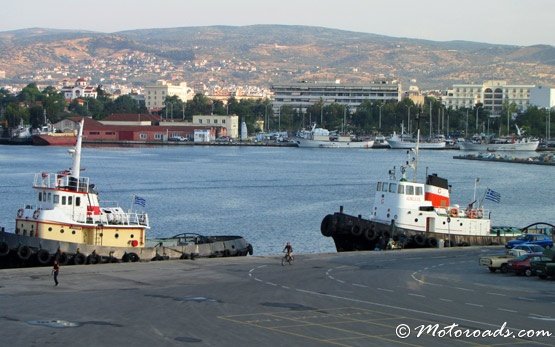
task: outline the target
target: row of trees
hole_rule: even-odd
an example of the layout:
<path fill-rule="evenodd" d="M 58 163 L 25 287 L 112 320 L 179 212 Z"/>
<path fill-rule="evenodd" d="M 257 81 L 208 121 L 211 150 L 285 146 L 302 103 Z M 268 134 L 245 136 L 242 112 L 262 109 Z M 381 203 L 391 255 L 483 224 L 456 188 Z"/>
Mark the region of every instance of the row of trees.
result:
<path fill-rule="evenodd" d="M 337 103 L 325 104 L 322 100 L 304 109 L 284 104 L 275 115 L 270 99 L 251 100 L 231 98 L 225 103 L 219 100 L 213 100 L 202 94 L 196 94 L 192 100 L 185 102 L 174 96 L 166 97 L 165 108 L 159 113 L 162 118 L 167 119 L 191 121 L 194 114 L 236 114 L 246 123 L 251 132 L 265 130 L 296 131 L 302 128 L 309 128 L 314 123 L 331 130 L 347 131 L 357 135 L 384 134 L 401 131 L 401 124 L 411 133 L 420 127 L 423 137 L 439 133 L 452 136 L 464 136 L 478 132 L 486 132 L 502 134 L 515 133 L 515 123 L 531 136 L 544 137 L 546 132 L 546 122 L 549 117 L 548 111 L 530 106 L 524 113 L 516 113 L 516 105 L 505 103 L 500 116 L 493 116 L 479 104 L 470 109 L 447 109 L 435 98 L 426 98 L 423 105 L 417 105 L 410 100 L 378 102 L 364 101 L 356 110 Z M 33 82 L 16 95 L 10 93 L 4 89 L 0 89 L 0 118 L 6 127 L 15 127 L 22 122 L 35 128 L 45 123 L 45 116 L 52 124 L 71 115 L 89 116 L 99 120 L 112 113 L 147 113 L 145 106 L 128 95 L 113 99 L 100 86 L 97 90 L 97 98 L 83 98 L 74 100 L 67 105 L 62 94 L 51 87 L 40 90 Z M 259 129 L 259 121 L 263 121 L 264 129 Z"/>

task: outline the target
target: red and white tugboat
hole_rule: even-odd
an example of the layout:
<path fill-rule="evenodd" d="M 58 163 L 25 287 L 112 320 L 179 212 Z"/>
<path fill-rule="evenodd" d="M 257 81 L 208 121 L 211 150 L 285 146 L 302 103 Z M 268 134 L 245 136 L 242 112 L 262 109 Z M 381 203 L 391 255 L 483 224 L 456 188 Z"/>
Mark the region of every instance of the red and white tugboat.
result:
<path fill-rule="evenodd" d="M 450 187 L 447 180 L 434 174 L 427 176 L 425 184 L 416 181 L 418 150 L 417 145 L 415 158 L 400 167 L 400 178 L 395 168 L 389 171 L 389 179 L 377 182 L 373 208 L 369 219 L 344 214 L 342 207 L 338 213 L 328 215 L 322 220 L 321 231 L 324 236 L 333 237 L 337 250 L 342 251 L 385 249 L 388 244 L 394 247 L 436 247 L 440 244 L 448 245 L 485 245 L 505 243 L 509 239 L 514 238 L 515 234 L 505 235 L 492 234 L 489 214 L 480 203 L 475 207 L 476 201 L 463 208 L 456 204 L 452 204 L 450 198 Z M 407 177 L 407 172 L 410 168 L 415 172 L 411 182 Z"/>
<path fill-rule="evenodd" d="M 37 201 L 32 204 L 28 204 L 17 211 L 15 233 L 0 232 L 0 267 L 6 267 L 36 265 L 48 265 L 55 257 L 62 263 L 80 264 L 107 261 L 137 261 L 141 259 L 158 260 L 170 258 L 182 258 L 191 256 L 227 256 L 252 254 L 252 247 L 241 237 L 222 236 L 187 238 L 179 237 L 155 240 L 147 245 L 146 234 L 149 227 L 149 216 L 143 211 L 125 210 L 117 205 L 101 206 L 98 194 L 88 177 L 82 177 L 80 164 L 83 127 L 83 119 L 80 124 L 75 148 L 70 150 L 74 162 L 70 169 L 55 173 L 42 172 L 35 174 L 33 187 Z"/>

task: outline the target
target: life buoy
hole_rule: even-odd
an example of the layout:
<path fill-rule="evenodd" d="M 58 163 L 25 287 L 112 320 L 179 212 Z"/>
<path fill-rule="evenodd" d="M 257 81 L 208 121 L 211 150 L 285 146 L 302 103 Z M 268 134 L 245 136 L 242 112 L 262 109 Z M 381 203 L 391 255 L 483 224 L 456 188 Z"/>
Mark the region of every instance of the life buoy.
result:
<path fill-rule="evenodd" d="M 36 219 L 39 217 L 40 213 L 41 212 L 37 209 L 38 210 L 35 210 L 33 214 L 33 218 Z"/>
<path fill-rule="evenodd" d="M 22 260 L 26 260 L 30 258 L 32 254 L 32 251 L 29 246 L 23 245 L 18 248 L 17 253 L 18 257 Z"/>
<path fill-rule="evenodd" d="M 21 208 L 19 209 L 18 209 L 17 213 L 17 217 L 20 218 L 23 216 L 24 212 L 25 211 Z"/>
<path fill-rule="evenodd" d="M 5 256 L 9 254 L 10 249 L 7 243 L 5 242 L 0 242 L 0 256 Z"/>
<path fill-rule="evenodd" d="M 468 217 L 472 219 L 475 219 L 477 217 L 477 213 L 476 210 L 472 209 L 468 211 Z"/>
<path fill-rule="evenodd" d="M 46 250 L 44 249 L 40 249 L 37 253 L 37 261 L 42 265 L 46 265 L 50 262 L 51 258 L 51 257 L 50 253 Z"/>
<path fill-rule="evenodd" d="M 449 213 L 450 217 L 456 217 L 454 218 L 458 217 L 459 213 L 457 208 L 453 208 L 451 209 L 450 209 Z"/>

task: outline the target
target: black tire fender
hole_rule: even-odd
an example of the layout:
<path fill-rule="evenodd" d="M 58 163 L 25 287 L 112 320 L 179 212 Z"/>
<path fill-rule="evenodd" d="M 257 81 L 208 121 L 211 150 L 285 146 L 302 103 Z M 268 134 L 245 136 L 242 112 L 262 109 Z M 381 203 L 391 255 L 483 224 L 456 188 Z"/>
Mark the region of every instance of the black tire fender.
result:
<path fill-rule="evenodd" d="M 52 257 L 48 251 L 44 249 L 40 249 L 37 253 L 37 261 L 42 265 L 46 265 L 51 261 Z"/>
<path fill-rule="evenodd" d="M 76 253 L 73 257 L 73 263 L 76 265 L 83 265 L 86 261 L 87 260 L 84 254 L 80 253 Z"/>
<path fill-rule="evenodd" d="M 422 235 L 421 234 L 417 234 L 415 235 L 414 236 L 414 242 L 419 246 L 425 246 L 426 242 L 426 238 Z"/>
<path fill-rule="evenodd" d="M 135 253 L 132 252 L 128 254 L 131 262 L 136 262 L 140 261 L 140 257 Z"/>
<path fill-rule="evenodd" d="M 434 237 L 430 237 L 432 238 L 428 238 L 426 242 L 428 246 L 432 247 L 433 248 L 437 248 L 439 244 L 437 239 Z"/>
<path fill-rule="evenodd" d="M 28 260 L 31 256 L 33 252 L 32 251 L 30 247 L 25 245 L 23 245 L 19 247 L 17 251 L 17 256 L 22 260 Z"/>
<path fill-rule="evenodd" d="M 86 259 L 87 264 L 98 264 L 100 262 L 100 258 L 99 255 L 95 254 L 89 254 L 86 258 Z"/>
<path fill-rule="evenodd" d="M 247 248 L 248 254 L 252 256 L 254 251 L 253 250 L 253 246 L 250 244 L 248 244 Z"/>
<path fill-rule="evenodd" d="M 336 230 L 337 222 L 337 221 L 334 215 L 329 214 L 324 217 L 324 218 L 321 223 L 321 232 L 323 236 L 327 237 L 331 237 Z"/>
<path fill-rule="evenodd" d="M 5 242 L 0 242 L 0 256 L 5 256 L 9 254 L 10 249 L 7 243 Z"/>
<path fill-rule="evenodd" d="M 56 255 L 56 259 L 57 259 L 60 265 L 67 265 L 70 259 L 66 252 L 61 252 Z"/>

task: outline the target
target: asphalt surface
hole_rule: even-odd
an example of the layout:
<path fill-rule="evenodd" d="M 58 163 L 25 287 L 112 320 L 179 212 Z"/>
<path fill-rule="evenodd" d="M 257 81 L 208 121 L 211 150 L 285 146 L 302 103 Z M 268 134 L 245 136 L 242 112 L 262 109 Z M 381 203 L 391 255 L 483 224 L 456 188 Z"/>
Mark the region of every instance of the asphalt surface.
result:
<path fill-rule="evenodd" d="M 278 257 L 251 257 L 72 266 L 62 267 L 59 276 L 60 286 L 54 287 L 49 268 L 36 268 L 0 270 L 0 330 L 3 345 L 22 346 L 47 345 L 128 346 L 172 346 L 195 345 L 226 346 L 422 346 L 511 345 L 528 346 L 554 345 L 555 337 L 531 337 L 541 330 L 555 335 L 555 281 L 490 272 L 477 264 L 479 255 L 503 252 L 501 248 L 449 249 L 305 255 L 297 255 L 292 265 L 282 266 Z M 512 334 L 512 337 L 488 336 L 495 333 Z M 529 336 L 515 337 L 523 329 Z"/>

